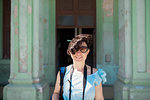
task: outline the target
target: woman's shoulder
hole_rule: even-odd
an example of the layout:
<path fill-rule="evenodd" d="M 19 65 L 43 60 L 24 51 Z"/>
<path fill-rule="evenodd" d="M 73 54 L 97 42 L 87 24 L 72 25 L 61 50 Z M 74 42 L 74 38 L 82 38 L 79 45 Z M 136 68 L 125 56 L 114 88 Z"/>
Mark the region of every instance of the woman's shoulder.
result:
<path fill-rule="evenodd" d="M 72 68 L 72 64 L 71 64 L 67 66 L 66 65 L 66 69 L 71 69 Z"/>
<path fill-rule="evenodd" d="M 92 66 L 87 65 L 88 73 L 89 77 L 94 77 L 95 79 L 95 81 L 100 82 L 102 81 L 103 85 L 107 80 L 106 79 L 106 72 L 102 69 L 98 68 L 100 69 L 95 68 L 90 67 Z M 93 69 L 93 73 L 91 73 L 91 68 Z"/>
<path fill-rule="evenodd" d="M 96 73 L 98 71 L 97 68 L 93 68 L 93 67 L 89 65 L 85 65 L 87 66 L 87 71 L 88 75 Z M 92 71 L 92 72 L 91 73 L 91 71 Z"/>
<path fill-rule="evenodd" d="M 70 65 L 66 66 L 66 73 L 69 73 L 70 69 L 71 71 L 72 65 L 71 63 Z"/>

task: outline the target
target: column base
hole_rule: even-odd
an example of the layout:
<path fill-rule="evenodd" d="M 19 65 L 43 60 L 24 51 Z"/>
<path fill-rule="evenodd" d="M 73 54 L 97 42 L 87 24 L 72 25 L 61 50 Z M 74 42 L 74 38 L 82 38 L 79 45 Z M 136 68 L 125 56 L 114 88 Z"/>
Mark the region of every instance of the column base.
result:
<path fill-rule="evenodd" d="M 29 84 L 9 84 L 4 87 L 3 94 L 3 100 L 49 100 L 49 87 L 47 82 L 41 82 L 43 83 Z"/>
<path fill-rule="evenodd" d="M 54 91 L 54 88 L 56 87 L 53 86 L 48 87 L 50 88 L 50 92 L 49 95 L 52 96 Z"/>
<path fill-rule="evenodd" d="M 115 82 L 114 89 L 115 94 L 114 92 L 115 96 L 114 94 L 114 100 L 150 100 L 150 86 L 139 85 L 125 84 L 122 82 L 118 80 Z"/>

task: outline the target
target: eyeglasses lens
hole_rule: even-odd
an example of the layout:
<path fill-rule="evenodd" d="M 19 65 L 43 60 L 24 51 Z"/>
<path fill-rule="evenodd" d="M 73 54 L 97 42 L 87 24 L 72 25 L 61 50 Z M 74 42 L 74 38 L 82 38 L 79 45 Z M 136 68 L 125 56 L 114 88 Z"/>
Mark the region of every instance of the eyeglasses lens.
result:
<path fill-rule="evenodd" d="M 80 50 L 82 53 L 86 53 L 88 50 L 88 48 L 83 46 L 80 48 Z"/>

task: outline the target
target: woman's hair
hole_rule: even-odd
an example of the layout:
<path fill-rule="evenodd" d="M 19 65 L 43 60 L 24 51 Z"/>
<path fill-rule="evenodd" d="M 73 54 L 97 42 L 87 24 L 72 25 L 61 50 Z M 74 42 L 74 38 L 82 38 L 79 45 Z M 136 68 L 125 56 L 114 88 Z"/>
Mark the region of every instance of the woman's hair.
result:
<path fill-rule="evenodd" d="M 88 48 L 90 48 L 90 47 L 92 44 L 92 35 L 90 34 L 80 34 L 78 35 L 72 39 L 73 40 L 69 43 L 67 51 L 67 54 L 70 55 L 70 51 L 73 55 L 74 54 L 80 49 L 82 42 L 85 42 L 86 43 Z"/>

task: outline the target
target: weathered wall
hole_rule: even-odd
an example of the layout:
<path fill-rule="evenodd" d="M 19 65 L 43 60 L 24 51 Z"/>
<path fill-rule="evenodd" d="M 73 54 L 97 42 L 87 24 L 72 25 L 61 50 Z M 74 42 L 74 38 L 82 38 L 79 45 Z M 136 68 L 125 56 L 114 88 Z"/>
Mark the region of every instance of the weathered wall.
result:
<path fill-rule="evenodd" d="M 141 100 L 149 100 L 150 96 L 150 74 L 149 70 L 150 66 L 149 67 L 150 57 L 150 45 L 148 45 L 150 41 L 150 37 L 149 33 L 150 33 L 149 21 L 150 13 L 149 14 L 150 6 L 149 8 L 150 1 L 148 0 L 125 0 L 119 0 L 119 66 L 118 79 L 115 84 L 115 100 Z"/>
<path fill-rule="evenodd" d="M 149 44 L 148 46 L 149 38 L 149 29 L 148 24 L 146 19 L 150 20 L 147 18 L 149 13 L 145 8 L 147 8 L 146 4 L 145 6 L 145 1 L 133 1 L 131 6 L 131 2 L 129 1 L 124 2 L 121 0 L 120 0 L 119 5 L 119 47 L 119 59 L 120 64 L 119 71 L 119 76 L 130 80 L 130 79 L 134 78 L 133 79 L 138 82 L 138 79 L 144 79 L 148 78 L 149 73 Z M 133 13 L 130 12 L 132 11 Z"/>
<path fill-rule="evenodd" d="M 56 78 L 56 70 L 55 72 L 56 67 L 55 62 L 56 62 L 55 55 L 55 44 L 56 46 L 55 41 L 56 41 L 55 38 L 56 33 L 55 30 L 56 29 L 55 26 L 55 0 L 41 0 L 40 3 L 41 4 L 40 9 L 40 19 L 41 23 L 42 23 L 40 27 L 44 27 L 41 30 L 41 34 L 43 34 L 43 38 L 44 42 L 43 45 L 44 49 L 43 50 L 44 66 L 43 65 L 44 69 L 44 73 L 46 78 L 52 87 L 53 86 L 54 86 Z M 51 77 L 52 76 L 54 77 Z"/>
<path fill-rule="evenodd" d="M 113 85 L 115 80 L 116 80 L 117 76 L 118 68 L 118 18 L 117 20 L 118 16 L 117 12 L 118 8 L 118 4 L 116 0 L 97 0 L 96 15 L 97 24 L 96 28 L 97 32 L 96 34 L 97 38 L 96 45 L 96 54 L 97 62 L 96 60 L 97 66 L 97 68 L 101 68 L 107 72 L 107 80 L 108 80 L 106 84 L 111 85 Z"/>
<path fill-rule="evenodd" d="M 53 77 L 49 77 L 56 74 L 55 71 L 55 1 L 53 0 L 42 0 L 40 1 L 40 5 L 39 7 L 36 1 L 35 4 L 37 6 L 33 6 L 38 8 L 36 9 L 40 11 L 38 12 L 39 11 L 34 12 L 37 14 L 35 15 L 40 17 L 39 18 L 34 20 L 37 20 L 35 25 L 36 27 L 39 23 L 39 29 L 36 29 L 36 32 L 40 31 L 39 37 L 42 39 L 38 42 L 40 42 L 40 57 L 44 58 L 40 60 L 41 64 L 41 67 L 44 71 L 40 74 L 44 73 L 46 78 L 49 82 L 50 84 L 54 85 L 55 80 L 55 76 Z M 2 2 L 3 0 L 0 1 L 0 59 L 0 64 L 2 64 L 0 68 L 3 73 L 1 73 L 1 77 L 2 75 L 4 79 L 1 78 L 1 83 L 5 82 L 6 84 L 10 73 L 11 72 L 7 69 L 10 69 L 10 60 L 5 60 L 1 59 L 2 58 L 2 43 L 3 25 L 2 27 L 3 23 L 3 4 Z M 25 30 L 20 30 L 23 31 L 27 31 Z M 5 75 L 4 73 L 5 71 Z"/>
<path fill-rule="evenodd" d="M 10 73 L 9 84 L 5 86 L 3 92 L 4 96 L 3 100 L 48 100 L 49 98 L 49 85 L 44 76 L 44 69 L 43 64 L 44 66 L 43 60 L 44 62 L 43 51 L 44 53 L 43 39 L 44 35 L 43 34 L 44 27 L 42 26 L 43 24 L 41 20 L 41 16 L 42 12 L 41 7 L 40 0 L 20 0 L 22 1 L 17 0 L 13 0 L 11 3 L 11 60 Z"/>

